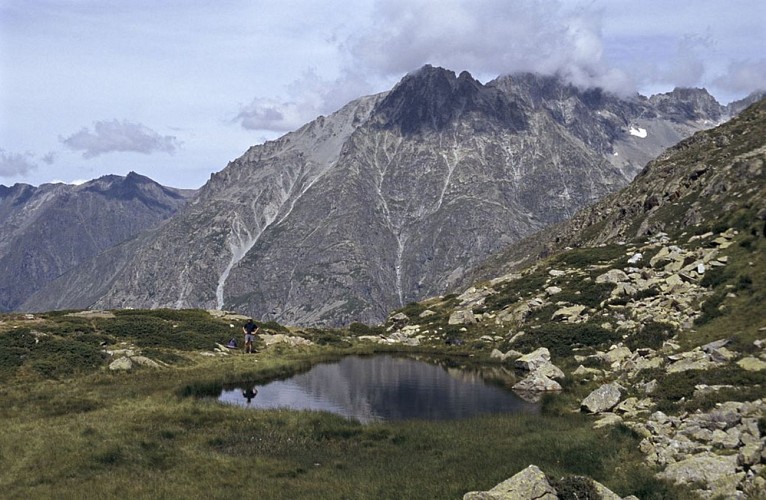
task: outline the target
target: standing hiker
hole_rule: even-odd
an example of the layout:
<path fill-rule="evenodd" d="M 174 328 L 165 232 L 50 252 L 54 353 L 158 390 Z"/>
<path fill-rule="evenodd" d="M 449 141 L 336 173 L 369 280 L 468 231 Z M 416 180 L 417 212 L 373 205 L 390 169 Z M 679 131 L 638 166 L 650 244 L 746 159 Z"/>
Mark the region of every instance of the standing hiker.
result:
<path fill-rule="evenodd" d="M 253 343 L 255 336 L 259 331 L 259 327 L 254 323 L 252 319 L 248 319 L 248 320 L 243 327 L 243 331 L 245 335 L 245 353 L 254 353 Z"/>

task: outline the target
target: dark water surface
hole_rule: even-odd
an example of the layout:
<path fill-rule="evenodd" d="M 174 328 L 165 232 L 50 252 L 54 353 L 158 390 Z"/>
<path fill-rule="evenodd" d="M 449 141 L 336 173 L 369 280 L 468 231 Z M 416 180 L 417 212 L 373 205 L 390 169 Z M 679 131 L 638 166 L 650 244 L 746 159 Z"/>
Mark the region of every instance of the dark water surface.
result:
<path fill-rule="evenodd" d="M 262 385 L 224 389 L 218 401 L 259 409 L 274 408 L 329 411 L 365 423 L 369 422 L 414 419 L 435 420 L 464 418 L 486 413 L 503 413 L 514 412 L 539 413 L 539 405 L 524 401 L 508 389 L 514 381 L 513 373 L 501 368 L 489 368 L 485 370 L 462 370 L 402 357 L 381 355 L 369 357 L 349 356 L 337 362 L 318 364 L 305 373 L 298 374 L 288 379 L 275 381 Z"/>

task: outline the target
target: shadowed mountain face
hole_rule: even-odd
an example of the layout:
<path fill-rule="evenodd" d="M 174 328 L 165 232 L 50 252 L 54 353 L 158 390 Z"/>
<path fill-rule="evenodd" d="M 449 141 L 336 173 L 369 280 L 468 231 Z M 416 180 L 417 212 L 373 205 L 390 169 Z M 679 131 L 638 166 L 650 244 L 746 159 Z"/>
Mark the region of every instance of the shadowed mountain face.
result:
<path fill-rule="evenodd" d="M 191 203 L 144 241 L 128 259 L 117 263 L 96 262 L 65 278 L 26 306 L 42 310 L 77 284 L 79 302 L 98 307 L 192 307 L 233 309 L 258 318 L 296 324 L 334 325 L 382 320 L 388 311 L 403 304 L 451 289 L 466 272 L 495 252 L 548 225 L 569 218 L 579 209 L 626 185 L 650 158 L 693 132 L 713 125 L 725 108 L 712 106 L 704 91 L 669 94 L 662 101 L 670 115 L 645 98 L 622 99 L 598 90 L 582 91 L 555 78 L 530 75 L 506 76 L 483 85 L 465 72 L 458 76 L 447 70 L 427 66 L 407 76 L 389 92 L 360 99 L 277 140 L 253 147 L 210 179 Z M 92 273 L 106 268 L 116 269 L 107 289 L 83 289 L 82 284 L 97 279 Z M 670 103 L 687 101 L 694 113 L 679 113 Z"/>
<path fill-rule="evenodd" d="M 87 261 L 106 249 L 119 244 L 145 230 L 156 226 L 184 204 L 189 193 L 166 188 L 145 177 L 130 172 L 126 177 L 108 176 L 77 186 L 62 184 L 47 184 L 37 187 L 19 184 L 10 187 L 0 186 L 0 310 L 7 311 L 18 308 L 29 296 L 66 272 Z"/>

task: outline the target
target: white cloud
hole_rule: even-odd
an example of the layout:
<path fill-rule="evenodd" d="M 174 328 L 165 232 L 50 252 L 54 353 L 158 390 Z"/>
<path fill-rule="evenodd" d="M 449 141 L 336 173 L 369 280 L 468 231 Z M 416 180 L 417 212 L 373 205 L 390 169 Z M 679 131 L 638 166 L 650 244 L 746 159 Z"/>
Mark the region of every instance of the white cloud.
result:
<path fill-rule="evenodd" d="M 14 177 L 24 175 L 29 173 L 37 168 L 36 164 L 30 161 L 32 155 L 29 153 L 22 154 L 14 153 L 9 153 L 2 149 L 0 149 L 0 177 Z"/>
<path fill-rule="evenodd" d="M 111 121 L 99 121 L 94 123 L 92 133 L 88 128 L 84 128 L 67 138 L 60 138 L 61 142 L 72 150 L 83 151 L 83 157 L 87 159 L 93 158 L 103 154 L 114 152 L 135 152 L 145 154 L 150 154 L 158 152 L 174 153 L 179 144 L 175 136 L 162 136 L 155 131 L 139 123 L 131 123 L 126 120 L 120 121 L 115 119 Z"/>
<path fill-rule="evenodd" d="M 574 12 L 565 10 L 561 2 L 532 0 L 375 0 L 370 18 L 359 19 L 358 26 L 344 37 L 335 37 L 327 42 L 334 44 L 340 66 L 336 79 L 321 78 L 312 69 L 287 87 L 288 99 L 257 98 L 241 109 L 235 120 L 248 129 L 293 130 L 318 115 L 332 112 L 356 97 L 388 88 L 405 74 L 429 63 L 457 71 L 467 70 L 483 81 L 504 74 L 526 71 L 559 75 L 577 85 L 584 87 L 599 86 L 622 94 L 635 92 L 635 85 L 624 72 L 607 66 L 604 62 L 600 11 Z"/>
<path fill-rule="evenodd" d="M 715 81 L 715 85 L 728 91 L 739 93 L 750 93 L 757 90 L 766 90 L 766 59 L 751 61 L 735 61 L 729 64 L 727 74 L 718 77 Z"/>

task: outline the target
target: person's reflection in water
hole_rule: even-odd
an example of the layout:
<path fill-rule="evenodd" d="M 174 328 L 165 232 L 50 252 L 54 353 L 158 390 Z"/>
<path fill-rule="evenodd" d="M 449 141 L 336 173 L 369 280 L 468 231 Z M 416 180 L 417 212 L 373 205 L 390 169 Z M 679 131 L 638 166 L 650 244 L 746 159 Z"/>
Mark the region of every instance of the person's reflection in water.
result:
<path fill-rule="evenodd" d="M 257 395 L 257 390 L 253 387 L 243 391 L 242 396 L 247 399 L 247 404 L 250 404 L 251 400 Z"/>

